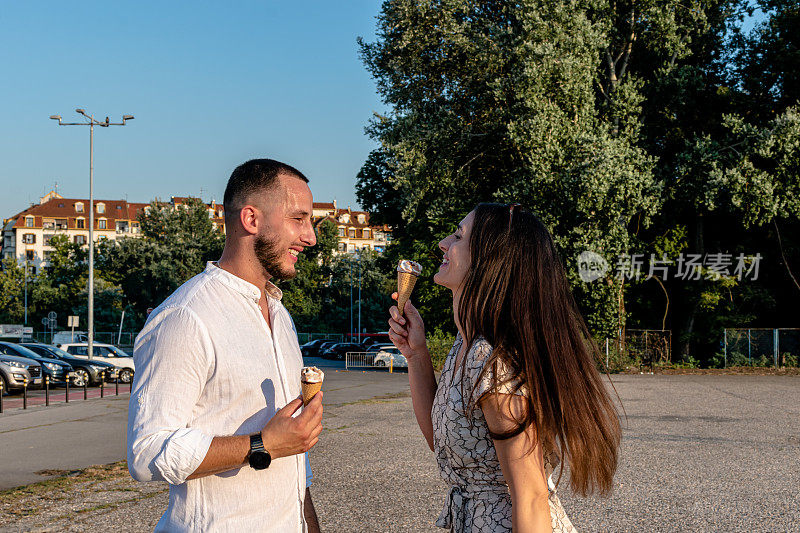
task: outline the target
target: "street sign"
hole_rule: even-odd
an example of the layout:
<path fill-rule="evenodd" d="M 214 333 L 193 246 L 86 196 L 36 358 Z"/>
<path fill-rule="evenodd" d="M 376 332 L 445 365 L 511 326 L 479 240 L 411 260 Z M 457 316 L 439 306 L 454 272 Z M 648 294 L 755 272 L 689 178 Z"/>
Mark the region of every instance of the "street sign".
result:
<path fill-rule="evenodd" d="M 51 320 L 55 320 L 57 317 L 57 313 L 53 311 L 52 311 L 48 313 L 47 318 Z"/>
<path fill-rule="evenodd" d="M 67 326 L 71 328 L 78 327 L 79 327 L 79 317 L 75 315 L 72 315 L 68 317 L 68 321 Z"/>

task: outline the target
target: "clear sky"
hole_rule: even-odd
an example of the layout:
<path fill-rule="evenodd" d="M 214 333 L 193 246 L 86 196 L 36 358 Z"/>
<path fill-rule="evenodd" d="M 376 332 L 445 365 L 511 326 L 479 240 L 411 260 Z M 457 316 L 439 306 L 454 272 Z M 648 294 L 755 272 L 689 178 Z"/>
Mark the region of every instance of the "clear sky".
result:
<path fill-rule="evenodd" d="M 124 113 L 136 116 L 126 127 L 95 128 L 95 198 L 138 201 L 191 195 L 221 201 L 228 176 L 236 165 L 253 157 L 272 157 L 294 165 L 309 176 L 316 202 L 337 199 L 340 205 L 356 207 L 354 177 L 374 144 L 363 132 L 373 112 L 383 109 L 372 80 L 358 57 L 357 36 L 373 41 L 379 0 L 310 1 L 162 2 L 4 2 L 0 14 L 0 101 L 3 105 L 0 123 L 0 217 L 10 217 L 57 185 L 64 197 L 88 197 L 89 127 L 60 127 L 47 117 L 58 113 L 67 121 L 79 121 L 75 107 L 118 122 Z"/>

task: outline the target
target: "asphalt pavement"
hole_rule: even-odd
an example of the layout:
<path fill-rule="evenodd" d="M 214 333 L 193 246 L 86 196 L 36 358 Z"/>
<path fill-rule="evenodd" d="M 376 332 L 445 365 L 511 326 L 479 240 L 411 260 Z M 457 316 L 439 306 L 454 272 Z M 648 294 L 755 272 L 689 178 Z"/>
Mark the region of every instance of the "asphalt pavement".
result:
<path fill-rule="evenodd" d="M 559 489 L 564 507 L 579 531 L 647 532 L 779 532 L 800 530 L 800 376 L 696 376 L 624 375 L 613 378 L 626 413 L 623 417 L 624 433 L 614 491 L 609 499 L 577 497 L 570 492 L 568 472 Z M 448 490 L 440 480 L 434 459 L 418 430 L 407 394 L 407 375 L 382 372 L 343 372 L 331 367 L 326 370 L 324 433 L 310 455 L 315 478 L 312 493 L 324 531 L 347 532 L 399 531 L 441 531 L 433 526 Z M 150 531 L 167 504 L 163 487 L 150 495 L 120 501 L 118 496 L 137 487 L 122 471 L 119 480 L 130 485 L 101 498 L 94 487 L 89 494 L 74 493 L 68 503 L 52 501 L 38 493 L 24 494 L 8 505 L 37 507 L 41 510 L 8 522 L 7 530 L 33 529 L 79 531 L 91 526 L 118 531 Z M 0 417 L 0 479 L 4 479 L 12 463 L 29 455 L 99 445 L 96 438 L 64 447 L 50 440 L 30 450 L 6 445 L 8 436 L 15 432 L 8 422 L 35 413 Z M 101 433 L 108 439 L 124 428 L 124 417 L 113 423 L 115 403 L 121 400 L 87 400 L 108 423 Z M 93 514 L 84 501 L 104 501 L 102 513 Z M 75 417 L 74 423 L 92 426 L 92 416 Z M 50 506 L 60 506 L 60 514 L 48 515 Z M 42 430 L 31 427 L 21 432 Z"/>

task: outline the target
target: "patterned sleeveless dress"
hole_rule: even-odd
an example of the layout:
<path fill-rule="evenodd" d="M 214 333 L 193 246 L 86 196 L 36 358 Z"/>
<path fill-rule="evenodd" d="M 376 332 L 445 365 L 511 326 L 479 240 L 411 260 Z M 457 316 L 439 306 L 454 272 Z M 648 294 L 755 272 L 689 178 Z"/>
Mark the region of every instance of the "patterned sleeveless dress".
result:
<path fill-rule="evenodd" d="M 479 338 L 467 353 L 464 376 L 456 364 L 456 358 L 463 342 L 459 334 L 446 359 L 432 408 L 432 418 L 434 433 L 434 447 L 441 476 L 451 487 L 444 507 L 435 525 L 457 533 L 499 533 L 512 531 L 512 501 L 483 413 L 478 406 L 473 412 L 471 422 L 464 413 L 465 402 L 462 393 L 462 379 L 464 393 L 469 394 L 493 348 L 483 338 Z M 548 484 L 552 527 L 554 533 L 577 533 L 566 514 L 556 493 L 552 475 L 559 463 L 558 453 L 545 451 L 543 455 Z M 488 371 L 475 390 L 476 398 L 489 389 L 493 378 Z"/>

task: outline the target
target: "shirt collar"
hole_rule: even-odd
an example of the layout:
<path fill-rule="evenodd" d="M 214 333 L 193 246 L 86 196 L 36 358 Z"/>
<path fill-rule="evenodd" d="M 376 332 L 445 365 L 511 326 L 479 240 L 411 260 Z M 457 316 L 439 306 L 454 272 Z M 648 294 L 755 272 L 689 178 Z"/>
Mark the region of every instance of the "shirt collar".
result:
<path fill-rule="evenodd" d="M 261 289 L 255 285 L 219 267 L 217 263 L 213 261 L 208 261 L 205 272 L 211 275 L 230 288 L 243 295 L 256 301 L 260 300 L 261 294 Z M 271 281 L 267 281 L 264 290 L 267 296 L 279 301 L 282 299 L 282 291 L 275 285 Z"/>

